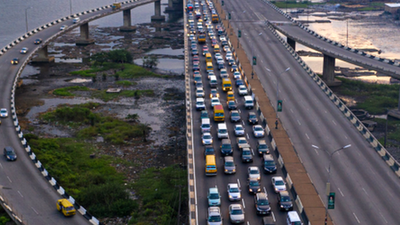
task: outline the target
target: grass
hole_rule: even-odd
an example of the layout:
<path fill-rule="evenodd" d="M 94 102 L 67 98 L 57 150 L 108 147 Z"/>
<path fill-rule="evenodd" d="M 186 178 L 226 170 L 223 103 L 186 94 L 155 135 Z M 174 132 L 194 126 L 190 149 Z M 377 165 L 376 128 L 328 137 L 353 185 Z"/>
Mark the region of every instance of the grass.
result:
<path fill-rule="evenodd" d="M 53 93 L 54 95 L 59 96 L 76 96 L 70 92 L 76 91 L 89 91 L 90 89 L 86 87 L 82 86 L 70 86 L 72 87 L 59 88 L 54 90 Z"/>
<path fill-rule="evenodd" d="M 92 94 L 92 97 L 98 98 L 106 102 L 109 101 L 113 100 L 119 97 L 132 97 L 139 98 L 144 95 L 147 96 L 154 96 L 154 91 L 152 90 L 124 90 L 119 93 L 107 93 L 106 90 L 102 90 L 98 91 L 94 91 Z"/>
<path fill-rule="evenodd" d="M 386 127 L 386 121 L 388 125 L 387 128 L 387 133 L 388 131 L 387 138 L 387 145 L 395 146 L 399 147 L 400 139 L 400 121 L 396 119 L 389 117 L 389 119 L 387 122 L 386 119 L 374 118 L 373 120 L 378 123 L 378 126 L 382 127 Z M 383 146 L 384 144 L 384 137 L 380 138 L 378 140 Z"/>
<path fill-rule="evenodd" d="M 156 74 L 142 67 L 132 64 L 123 64 L 123 68 L 125 68 L 121 71 L 118 71 L 117 74 L 122 78 L 129 78 L 148 77 L 167 77 L 157 74 Z"/>
<path fill-rule="evenodd" d="M 133 81 L 122 80 L 120 81 L 116 81 L 115 84 L 120 85 L 126 87 L 130 86 L 137 85 L 137 83 Z"/>

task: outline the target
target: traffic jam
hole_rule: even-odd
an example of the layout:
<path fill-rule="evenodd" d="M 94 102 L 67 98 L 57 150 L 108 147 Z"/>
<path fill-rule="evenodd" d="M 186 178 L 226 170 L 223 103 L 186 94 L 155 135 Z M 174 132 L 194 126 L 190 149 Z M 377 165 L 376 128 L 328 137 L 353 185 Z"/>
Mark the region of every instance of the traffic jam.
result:
<path fill-rule="evenodd" d="M 286 188 L 286 183 L 277 167 L 275 158 L 270 151 L 270 142 L 264 128 L 257 115 L 253 97 L 249 91 L 244 74 L 238 66 L 223 26 L 211 0 L 200 0 L 187 2 L 186 7 L 186 30 L 190 52 L 191 91 L 194 102 L 193 115 L 194 137 L 200 138 L 200 148 L 194 148 L 197 152 L 201 151 L 203 156 L 196 159 L 196 164 L 200 164 L 204 172 L 206 189 L 196 191 L 204 193 L 207 197 L 207 224 L 238 224 L 243 223 L 250 224 L 250 221 L 262 221 L 262 224 L 287 224 L 300 225 L 301 221 L 296 211 L 293 211 L 293 203 L 290 195 Z M 206 180 L 222 176 L 228 176 L 224 185 L 216 185 Z M 273 213 L 275 209 L 285 212 L 282 221 L 276 221 L 277 217 Z M 226 198 L 229 204 L 221 204 Z M 199 218 L 200 224 L 204 224 L 203 218 Z"/>

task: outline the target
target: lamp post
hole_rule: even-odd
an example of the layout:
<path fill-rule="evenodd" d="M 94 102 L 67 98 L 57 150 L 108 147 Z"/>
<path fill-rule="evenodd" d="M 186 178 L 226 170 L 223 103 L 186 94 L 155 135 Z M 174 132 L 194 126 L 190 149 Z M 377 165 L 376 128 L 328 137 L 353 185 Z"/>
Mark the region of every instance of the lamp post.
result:
<path fill-rule="evenodd" d="M 277 99 L 277 103 L 279 100 L 279 77 L 284 73 L 290 70 L 291 68 L 289 67 L 284 70 L 285 71 L 280 72 L 278 76 L 277 77 L 277 95 L 276 93 Z M 272 73 L 272 72 L 269 68 L 265 68 L 268 72 Z M 276 115 L 277 119 L 278 117 L 278 113 Z M 278 108 L 277 111 L 278 112 Z"/>
<path fill-rule="evenodd" d="M 254 59 L 255 58 L 254 53 L 254 42 L 253 40 L 251 49 L 252 51 L 252 58 Z M 254 72 L 253 68 L 254 66 L 254 61 L 252 64 L 252 73 L 251 74 L 253 80 Z M 258 36 L 261 36 L 262 34 L 263 33 L 259 33 Z"/>
<path fill-rule="evenodd" d="M 238 27 L 238 38 L 237 47 L 239 50 L 239 41 L 241 37 L 241 35 L 240 24 L 241 24 L 239 20 Z M 243 14 L 246 13 L 246 9 L 245 11 L 244 9 Z"/>
<path fill-rule="evenodd" d="M 25 16 L 26 28 L 26 32 L 28 32 L 28 21 L 27 14 L 27 10 L 32 8 L 33 7 L 29 7 L 25 9 Z"/>
<path fill-rule="evenodd" d="M 335 150 L 329 154 L 328 174 L 328 179 L 326 185 L 326 195 L 329 196 L 330 190 L 330 180 L 331 172 L 330 174 L 331 168 L 330 170 L 331 165 L 332 157 L 335 153 L 347 148 L 351 147 L 351 143 L 340 148 Z M 325 208 L 325 225 L 327 225 L 328 206 L 328 201 Z M 313 145 L 311 146 L 319 150 L 319 147 L 315 145 Z"/>
<path fill-rule="evenodd" d="M 72 15 L 72 0 L 70 0 L 70 15 Z"/>

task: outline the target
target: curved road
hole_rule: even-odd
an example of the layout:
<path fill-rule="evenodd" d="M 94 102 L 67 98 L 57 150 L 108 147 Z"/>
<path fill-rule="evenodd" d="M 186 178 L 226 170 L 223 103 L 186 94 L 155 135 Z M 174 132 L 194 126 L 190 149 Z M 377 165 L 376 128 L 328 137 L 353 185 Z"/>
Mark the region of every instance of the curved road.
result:
<path fill-rule="evenodd" d="M 18 156 L 17 162 L 7 162 L 4 157 L 0 158 L 0 191 L 1 195 L 14 211 L 26 224 L 34 225 L 75 224 L 90 224 L 78 211 L 77 215 L 71 218 L 66 218 L 56 210 L 56 200 L 62 198 L 41 174 L 32 162 L 23 148 L 15 130 L 11 115 L 10 115 L 6 118 L 1 118 L 0 133 L 0 149 L 3 150 L 5 146 L 12 146 L 15 150 Z M 27 38 L 3 54 L 0 58 L 0 88 L 1 92 L 0 103 L 0 108 L 7 108 L 10 114 L 11 114 L 10 104 L 11 90 L 14 80 L 15 75 L 21 66 L 22 62 L 25 61 L 30 53 L 41 46 L 32 44 L 36 38 L 41 38 L 45 41 L 60 31 L 62 25 L 72 26 L 72 19 L 55 24 Z M 111 8 L 92 12 L 80 16 L 82 22 L 87 19 L 89 21 L 114 13 Z M 131 8 L 154 2 L 154 0 L 140 0 L 140 1 L 124 4 L 123 8 Z M 25 56 L 19 53 L 21 47 L 29 47 L 29 52 Z M 11 65 L 10 60 L 16 57 L 20 59 L 19 65 Z"/>
<path fill-rule="evenodd" d="M 400 188 L 400 182 L 393 172 L 364 139 L 356 129 L 321 90 L 286 49 L 269 30 L 264 23 L 265 20 L 278 21 L 286 21 L 287 19 L 261 0 L 240 1 L 234 0 L 225 2 L 224 10 L 231 12 L 236 33 L 239 26 L 242 31 L 241 45 L 244 45 L 250 59 L 252 50 L 257 57 L 258 65 L 254 67 L 258 77 L 271 101 L 275 103 L 277 99 L 277 82 L 279 82 L 279 95 L 283 102 L 283 112 L 278 114 L 291 139 L 293 144 L 322 200 L 326 205 L 325 184 L 328 178 L 329 153 L 351 143 L 351 147 L 337 153 L 332 157 L 331 172 L 331 191 L 336 192 L 336 202 L 335 209 L 328 212 L 336 224 L 344 225 L 365 224 L 398 224 L 400 217 L 398 210 L 400 199 L 398 192 Z M 288 67 L 291 67 L 290 71 L 280 74 Z M 312 145 L 320 146 L 315 150 Z"/>

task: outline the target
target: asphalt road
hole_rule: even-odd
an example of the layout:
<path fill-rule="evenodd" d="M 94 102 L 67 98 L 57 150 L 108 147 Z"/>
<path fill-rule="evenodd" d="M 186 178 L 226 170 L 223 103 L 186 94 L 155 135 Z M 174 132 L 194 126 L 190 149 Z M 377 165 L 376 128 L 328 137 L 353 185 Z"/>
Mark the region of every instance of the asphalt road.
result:
<path fill-rule="evenodd" d="M 42 225 L 47 224 L 51 225 L 58 224 L 89 224 L 89 221 L 84 218 L 79 212 L 73 218 L 66 218 L 56 210 L 56 200 L 62 198 L 50 185 L 39 172 L 30 159 L 23 148 L 17 136 L 11 116 L 7 118 L 1 118 L 2 123 L 0 126 L 0 149 L 2 150 L 7 146 L 12 146 L 15 150 L 18 156 L 17 162 L 7 162 L 4 157 L 0 158 L 0 187 L 1 185 L 0 193 L 16 214 L 24 221 L 31 225 Z M 41 37 L 44 41 L 60 31 L 62 25 L 72 26 L 72 19 L 57 24 L 43 30 L 27 38 L 9 50 L 0 57 L 0 88 L 1 92 L 0 99 L 0 108 L 7 108 L 11 115 L 10 103 L 11 89 L 13 84 L 15 75 L 23 62 L 33 50 L 40 47 L 40 45 L 34 45 L 34 40 Z M 112 8 L 86 14 L 80 16 L 81 20 L 92 18 L 98 18 L 106 13 L 112 13 Z M 139 6 L 153 1 L 146 0 L 138 2 L 126 4 L 124 6 Z M 29 47 L 29 52 L 25 55 L 18 53 L 22 47 Z M 11 65 L 10 61 L 15 57 L 19 58 L 20 63 L 16 65 Z"/>
<path fill-rule="evenodd" d="M 214 73 L 216 74 L 218 82 L 218 92 L 220 96 L 220 100 L 225 109 L 225 122 L 227 125 L 231 142 L 234 149 L 233 155 L 237 166 L 237 172 L 233 175 L 228 175 L 224 174 L 224 160 L 220 150 L 221 141 L 217 137 L 217 123 L 213 121 L 212 108 L 210 104 L 210 88 L 205 67 L 205 58 L 202 54 L 201 50 L 203 45 L 198 45 L 200 56 L 200 70 L 203 78 L 202 80 L 205 92 L 205 96 L 206 108 L 211 119 L 212 123 L 211 133 L 213 137 L 213 144 L 216 154 L 218 172 L 217 176 L 211 177 L 205 177 L 205 171 L 204 148 L 201 141 L 200 116 L 200 111 L 196 111 L 195 106 L 195 92 L 194 81 L 191 82 L 192 94 L 191 98 L 193 103 L 192 115 L 195 159 L 195 169 L 198 216 L 198 224 L 206 224 L 207 212 L 208 207 L 207 198 L 207 192 L 209 188 L 217 186 L 222 197 L 221 210 L 224 220 L 224 224 L 229 224 L 229 217 L 228 208 L 231 203 L 241 203 L 245 209 L 246 224 L 260 224 L 262 217 L 257 215 L 254 203 L 254 194 L 249 194 L 247 183 L 247 170 L 249 166 L 258 166 L 263 174 L 262 161 L 262 157 L 255 152 L 253 163 L 245 163 L 241 162 L 241 156 L 236 141 L 236 137 L 234 133 L 234 125 L 239 123 L 234 123 L 230 122 L 229 111 L 226 104 L 226 92 L 222 91 L 222 83 L 214 56 L 214 54 L 208 34 L 206 37 L 206 44 L 211 51 L 213 56 Z M 278 211 L 277 199 L 277 195 L 275 194 L 271 184 L 271 177 L 276 176 L 282 176 L 282 171 L 278 168 L 276 175 L 262 174 L 261 178 L 262 191 L 267 192 L 271 207 L 278 224 L 284 224 L 286 213 Z M 246 133 L 246 138 L 254 151 L 256 151 L 256 143 L 259 138 L 255 138 L 252 133 L 252 126 L 246 121 L 249 110 L 244 108 L 244 97 L 239 95 L 231 72 L 230 77 L 233 84 L 233 88 L 241 118 L 240 124 L 244 125 Z M 242 191 L 242 201 L 238 202 L 231 202 L 228 200 L 227 187 L 227 183 L 238 183 Z M 230 67 L 225 61 L 225 67 L 230 71 Z M 268 138 L 264 138 L 267 142 L 270 145 Z M 190 62 L 190 66 L 192 66 L 192 56 Z M 221 51 L 224 58 L 225 54 Z"/>
<path fill-rule="evenodd" d="M 400 217 L 398 210 L 400 197 L 397 193 L 400 187 L 400 181 L 386 164 L 314 82 L 298 63 L 268 29 L 264 23 L 266 19 L 273 21 L 285 20 L 283 16 L 263 2 L 258 0 L 242 1 L 233 0 L 225 3 L 224 10 L 231 12 L 233 18 L 231 22 L 235 28 L 236 33 L 238 26 L 242 31 L 241 45 L 244 45 L 250 59 L 253 53 L 257 58 L 258 65 L 254 67 L 259 79 L 272 103 L 277 101 L 277 87 L 279 83 L 279 99 L 283 99 L 283 112 L 278 114 L 295 148 L 318 192 L 325 205 L 327 200 L 325 196 L 325 184 L 328 179 L 329 155 L 335 150 L 349 144 L 353 146 L 333 155 L 331 162 L 331 191 L 336 192 L 336 204 L 334 210 L 328 210 L 335 224 L 398 224 Z M 287 72 L 282 73 L 288 67 L 292 68 Z M 315 149 L 311 145 L 316 145 L 320 149 Z"/>

